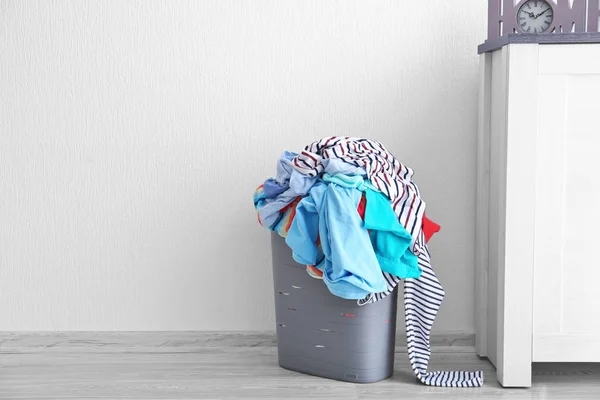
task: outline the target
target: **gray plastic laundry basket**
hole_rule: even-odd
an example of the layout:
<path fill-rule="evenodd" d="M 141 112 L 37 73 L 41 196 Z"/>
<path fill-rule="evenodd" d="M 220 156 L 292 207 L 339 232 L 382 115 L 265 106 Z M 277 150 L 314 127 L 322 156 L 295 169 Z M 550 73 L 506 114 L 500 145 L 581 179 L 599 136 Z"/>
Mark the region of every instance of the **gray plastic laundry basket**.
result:
<path fill-rule="evenodd" d="M 279 234 L 272 233 L 272 250 L 279 365 L 284 368 L 304 373 L 338 380 L 361 383 L 375 382 L 390 377 L 393 373 L 396 322 L 397 296 L 396 290 L 384 299 L 375 303 L 360 307 L 355 300 L 346 300 L 335 296 L 329 292 L 324 282 L 310 277 L 306 271 L 306 267 L 295 262 L 291 256 L 291 251 Z"/>

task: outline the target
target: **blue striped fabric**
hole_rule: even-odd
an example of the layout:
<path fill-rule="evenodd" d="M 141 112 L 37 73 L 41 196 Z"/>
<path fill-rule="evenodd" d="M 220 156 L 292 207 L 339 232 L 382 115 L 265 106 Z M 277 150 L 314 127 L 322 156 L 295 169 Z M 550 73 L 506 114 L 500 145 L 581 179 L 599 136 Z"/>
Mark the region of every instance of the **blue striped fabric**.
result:
<path fill-rule="evenodd" d="M 483 385 L 483 375 L 481 371 L 472 372 L 454 371 L 440 371 L 428 372 L 428 364 L 431 353 L 430 344 L 430 333 L 434 320 L 443 300 L 445 293 L 431 266 L 430 256 L 422 230 L 417 240 L 423 250 L 419 255 L 419 265 L 422 270 L 422 275 L 417 279 L 405 279 L 404 287 L 405 318 L 407 331 L 407 344 L 409 359 L 416 376 L 422 383 L 433 386 L 456 387 L 478 387 Z"/>
<path fill-rule="evenodd" d="M 389 197 L 393 208 L 400 221 L 413 238 L 412 249 L 413 253 L 418 256 L 419 264 L 423 271 L 419 279 L 406 279 L 404 285 L 404 297 L 408 355 L 414 373 L 421 382 L 427 385 L 449 387 L 480 387 L 483 383 L 483 372 L 443 371 L 427 372 L 431 353 L 430 344 L 430 334 L 433 323 L 443 300 L 445 293 L 431 266 L 430 256 L 422 230 L 422 220 L 425 210 L 425 202 L 421 199 L 418 187 L 412 180 L 413 171 L 398 161 L 381 143 L 372 140 L 347 137 L 328 137 L 306 146 L 305 150 L 293 160 L 294 168 L 307 175 L 316 176 L 323 172 L 323 159 L 338 158 L 353 165 L 364 167 L 370 180 L 375 186 Z M 372 294 L 359 301 L 359 306 L 381 300 L 392 292 L 401 279 L 388 273 L 383 274 L 388 283 L 388 291 Z"/>

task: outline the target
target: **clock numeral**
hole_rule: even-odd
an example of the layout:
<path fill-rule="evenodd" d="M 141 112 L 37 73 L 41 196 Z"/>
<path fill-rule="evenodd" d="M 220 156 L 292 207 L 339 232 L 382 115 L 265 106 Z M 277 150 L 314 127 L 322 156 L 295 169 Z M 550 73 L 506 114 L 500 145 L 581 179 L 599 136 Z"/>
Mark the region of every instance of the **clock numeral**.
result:
<path fill-rule="evenodd" d="M 526 22 L 523 22 L 520 26 L 524 28 L 526 26 Z"/>
<path fill-rule="evenodd" d="M 531 9 L 531 3 L 527 3 L 528 9 Z"/>
<path fill-rule="evenodd" d="M 527 32 L 530 32 L 531 31 L 531 27 L 528 27 L 527 30 Z"/>
<path fill-rule="evenodd" d="M 538 0 L 535 0 L 534 3 L 535 7 L 539 6 L 538 5 Z"/>

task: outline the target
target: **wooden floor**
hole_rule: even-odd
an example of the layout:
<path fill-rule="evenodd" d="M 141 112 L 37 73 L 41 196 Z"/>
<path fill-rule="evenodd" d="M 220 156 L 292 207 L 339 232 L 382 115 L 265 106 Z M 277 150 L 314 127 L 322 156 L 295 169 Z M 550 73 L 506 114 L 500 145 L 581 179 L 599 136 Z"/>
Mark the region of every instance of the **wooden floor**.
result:
<path fill-rule="evenodd" d="M 482 388 L 468 389 L 427 387 L 417 382 L 409 366 L 404 348 L 397 348 L 394 377 L 379 383 L 361 385 L 339 382 L 305 375 L 278 368 L 275 341 L 271 335 L 180 333 L 99 333 L 35 334 L 0 334 L 0 399 L 270 399 L 465 399 L 492 399 L 501 398 L 522 399 L 600 399 L 600 364 L 537 364 L 534 376 L 534 387 L 530 389 L 503 389 L 496 382 L 494 369 L 486 360 L 482 360 L 474 354 L 471 347 L 461 345 L 460 340 L 435 345 L 431 365 L 435 369 L 483 369 L 487 384 Z"/>

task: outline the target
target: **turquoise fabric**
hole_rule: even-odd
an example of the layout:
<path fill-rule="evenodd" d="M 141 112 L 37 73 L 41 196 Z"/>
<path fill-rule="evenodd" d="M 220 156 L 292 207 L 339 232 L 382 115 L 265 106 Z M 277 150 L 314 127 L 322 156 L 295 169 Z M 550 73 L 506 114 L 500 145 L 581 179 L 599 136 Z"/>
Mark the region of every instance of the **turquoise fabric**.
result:
<path fill-rule="evenodd" d="M 338 174 L 332 175 L 325 173 L 322 179 L 327 182 L 350 188 L 355 188 L 364 192 L 366 197 L 366 205 L 364 227 L 370 231 L 370 238 L 377 258 L 382 271 L 388 272 L 401 278 L 419 278 L 422 271 L 418 265 L 417 258 L 410 249 L 412 238 L 406 229 L 400 224 L 388 198 L 382 193 L 368 180 L 359 175 L 350 175 Z"/>
<path fill-rule="evenodd" d="M 364 192 L 365 190 L 370 189 L 374 191 L 379 191 L 369 180 L 365 180 L 362 175 L 352 175 L 338 174 L 332 175 L 328 173 L 324 173 L 322 177 L 323 181 L 336 184 L 343 187 L 351 188 L 355 188 L 359 190 Z"/>
<path fill-rule="evenodd" d="M 410 249 L 412 238 L 405 228 L 400 224 L 388 198 L 383 193 L 365 189 L 366 205 L 364 220 L 364 228 L 368 229 L 371 241 L 378 261 L 382 271 L 388 272 L 401 278 L 419 278 L 422 271 L 418 264 L 418 258 L 414 255 Z"/>
<path fill-rule="evenodd" d="M 323 279 L 332 294 L 347 299 L 363 299 L 367 294 L 387 291 L 387 283 L 382 273 L 369 236 L 357 211 L 357 207 L 363 193 L 355 188 L 348 188 L 319 181 L 311 188 L 309 195 L 300 201 L 296 209 L 296 214 L 285 241 L 293 251 L 293 257 L 297 262 L 307 265 L 316 265 L 322 263 Z M 322 252 L 317 245 L 317 237 L 320 237 Z"/>

